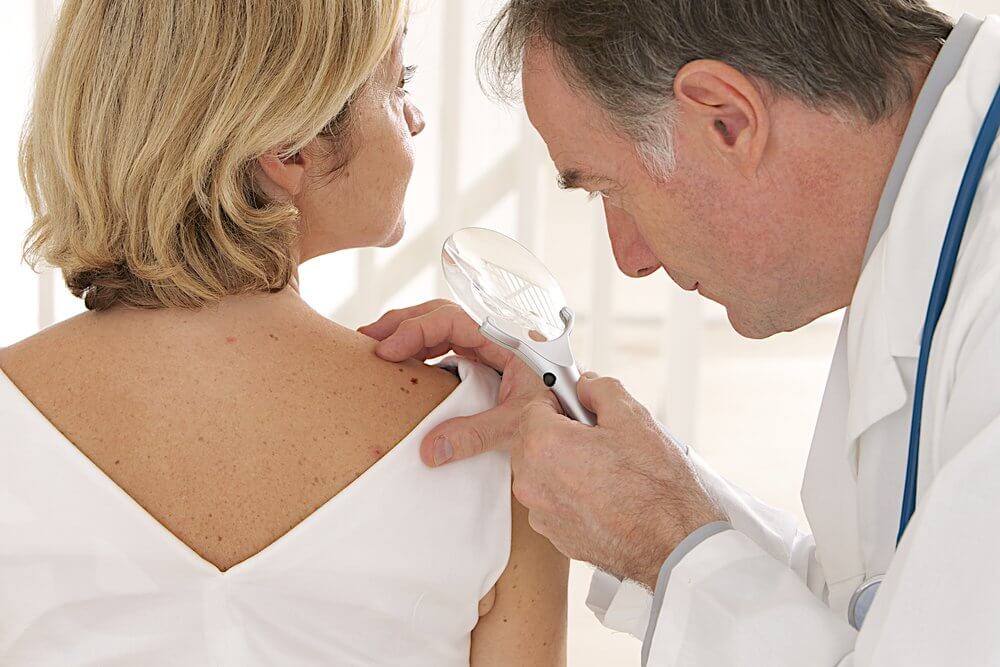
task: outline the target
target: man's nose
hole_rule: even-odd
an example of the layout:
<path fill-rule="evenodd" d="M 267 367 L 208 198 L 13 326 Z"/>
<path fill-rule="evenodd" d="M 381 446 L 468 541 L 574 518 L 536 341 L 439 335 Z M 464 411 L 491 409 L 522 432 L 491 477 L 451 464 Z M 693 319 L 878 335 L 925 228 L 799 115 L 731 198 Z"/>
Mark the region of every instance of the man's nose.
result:
<path fill-rule="evenodd" d="M 618 267 L 625 274 L 634 278 L 641 278 L 655 273 L 662 265 L 641 236 L 631 215 L 605 200 L 604 207 L 609 237 Z"/>

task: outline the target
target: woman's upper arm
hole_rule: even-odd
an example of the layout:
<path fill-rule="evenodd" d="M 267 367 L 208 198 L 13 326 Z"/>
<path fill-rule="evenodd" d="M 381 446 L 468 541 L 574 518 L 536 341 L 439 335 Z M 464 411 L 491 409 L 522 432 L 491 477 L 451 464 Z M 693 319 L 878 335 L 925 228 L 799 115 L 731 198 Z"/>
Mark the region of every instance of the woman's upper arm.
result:
<path fill-rule="evenodd" d="M 495 587 L 495 596 L 492 607 L 480 620 L 473 632 L 470 663 L 472 667 L 485 667 L 517 665 L 524 667 L 560 667 L 566 664 L 566 645 L 568 560 L 554 548 L 548 540 L 534 532 L 528 524 L 528 511 L 512 498 L 512 535 L 510 561 Z"/>

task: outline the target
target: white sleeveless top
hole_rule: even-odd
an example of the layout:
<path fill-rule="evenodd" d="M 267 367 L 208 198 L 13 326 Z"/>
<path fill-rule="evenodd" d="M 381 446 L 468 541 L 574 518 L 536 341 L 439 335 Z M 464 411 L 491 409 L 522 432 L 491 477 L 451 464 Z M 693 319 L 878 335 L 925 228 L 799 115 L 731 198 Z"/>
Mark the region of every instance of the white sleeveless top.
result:
<path fill-rule="evenodd" d="M 460 385 L 419 426 L 357 480 L 266 549 L 223 573 L 200 557 L 153 518 L 63 436 L 0 371 L 0 664 L 6 666 L 227 666 L 284 665 L 445 667 L 469 664 L 470 633 L 478 621 L 478 604 L 506 566 L 510 548 L 510 457 L 495 452 L 431 471 L 419 461 L 419 443 L 430 428 L 448 418 L 478 413 L 495 405 L 499 381 L 493 371 L 459 360 Z"/>

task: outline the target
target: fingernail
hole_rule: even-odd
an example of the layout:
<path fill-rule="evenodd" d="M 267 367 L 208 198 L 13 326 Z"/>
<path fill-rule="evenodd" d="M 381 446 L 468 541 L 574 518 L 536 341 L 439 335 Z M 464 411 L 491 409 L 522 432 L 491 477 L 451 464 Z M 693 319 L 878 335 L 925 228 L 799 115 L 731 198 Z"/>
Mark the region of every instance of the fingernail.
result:
<path fill-rule="evenodd" d="M 587 379 L 595 379 L 599 377 L 600 376 L 596 373 L 592 371 L 587 371 L 581 375 L 582 378 Z"/>
<path fill-rule="evenodd" d="M 454 449 L 447 437 L 442 435 L 438 437 L 435 441 L 433 453 L 434 462 L 436 466 L 442 465 L 452 459 L 454 455 Z"/>

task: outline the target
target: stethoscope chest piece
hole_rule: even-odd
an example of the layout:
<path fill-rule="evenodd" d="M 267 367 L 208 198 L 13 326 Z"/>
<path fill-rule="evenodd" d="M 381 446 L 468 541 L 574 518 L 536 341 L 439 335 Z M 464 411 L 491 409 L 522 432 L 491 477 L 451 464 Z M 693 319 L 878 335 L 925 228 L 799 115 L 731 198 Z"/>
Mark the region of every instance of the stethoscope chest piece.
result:
<path fill-rule="evenodd" d="M 853 595 L 849 603 L 848 610 L 848 621 L 853 628 L 860 631 L 875 599 L 884 577 L 878 576 L 867 580 L 859 586 Z"/>

